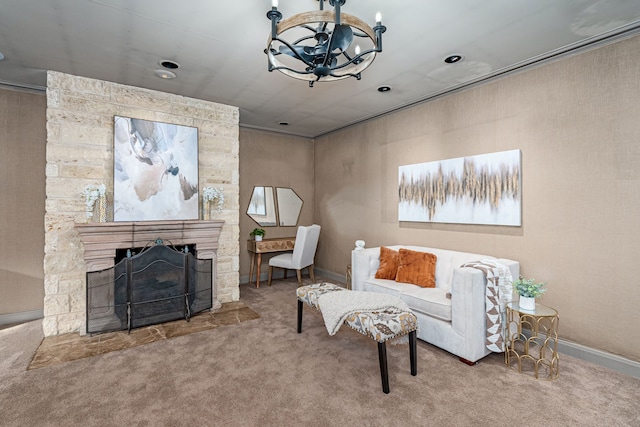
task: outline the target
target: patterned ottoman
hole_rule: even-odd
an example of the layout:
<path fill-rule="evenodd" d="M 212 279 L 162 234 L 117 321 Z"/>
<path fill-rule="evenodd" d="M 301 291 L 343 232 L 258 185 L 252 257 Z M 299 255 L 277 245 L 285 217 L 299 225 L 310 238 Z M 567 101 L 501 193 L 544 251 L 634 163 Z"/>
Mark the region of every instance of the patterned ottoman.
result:
<path fill-rule="evenodd" d="M 339 291 L 341 295 L 336 295 L 343 305 L 355 309 L 349 309 L 347 314 L 341 317 L 346 325 L 360 333 L 378 342 L 378 351 L 383 393 L 389 393 L 389 387 L 386 348 L 386 340 L 409 334 L 409 342 L 411 375 L 417 375 L 416 341 L 417 319 L 410 309 L 394 306 L 398 299 L 392 296 L 381 294 L 350 291 L 331 283 L 324 282 L 300 287 L 296 290 L 298 305 L 297 332 L 301 334 L 302 322 L 303 304 L 306 304 L 322 312 L 319 301 L 321 296 Z M 364 303 L 362 309 L 357 308 L 362 297 L 374 297 L 378 300 L 389 302 L 389 306 L 383 303 L 384 309 L 368 309 L 372 306 Z M 335 300 L 337 298 L 324 298 L 325 303 L 331 299 Z M 328 330 L 327 316 L 323 313 Z M 329 332 L 332 336 L 337 329 L 336 327 L 333 333 Z"/>

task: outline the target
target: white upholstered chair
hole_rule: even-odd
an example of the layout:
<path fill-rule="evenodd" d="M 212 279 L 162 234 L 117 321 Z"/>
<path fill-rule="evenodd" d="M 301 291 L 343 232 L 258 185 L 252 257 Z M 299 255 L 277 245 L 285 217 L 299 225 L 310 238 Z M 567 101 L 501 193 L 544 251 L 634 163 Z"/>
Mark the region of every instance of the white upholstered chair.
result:
<path fill-rule="evenodd" d="M 285 279 L 287 269 L 296 269 L 299 285 L 302 285 L 301 270 L 306 267 L 308 267 L 311 280 L 315 282 L 314 271 L 314 260 L 321 227 L 315 224 L 310 226 L 302 226 L 298 227 L 294 248 L 292 252 L 281 254 L 273 257 L 269 260 L 268 281 L 268 285 L 271 286 L 273 267 L 285 269 Z"/>

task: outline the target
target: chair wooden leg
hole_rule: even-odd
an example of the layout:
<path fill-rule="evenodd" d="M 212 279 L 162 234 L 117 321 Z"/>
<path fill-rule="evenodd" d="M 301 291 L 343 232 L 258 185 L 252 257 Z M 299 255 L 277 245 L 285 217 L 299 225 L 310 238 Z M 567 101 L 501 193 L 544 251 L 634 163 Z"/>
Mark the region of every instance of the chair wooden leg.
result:
<path fill-rule="evenodd" d="M 268 275 L 268 286 L 271 286 L 272 278 L 273 267 L 271 266 L 269 266 Z"/>
<path fill-rule="evenodd" d="M 302 281 L 301 270 L 299 269 L 296 270 L 297 273 L 297 277 L 299 285 L 302 286 Z"/>
<path fill-rule="evenodd" d="M 312 283 L 315 283 L 314 270 L 314 265 L 312 264 L 307 268 L 309 269 L 309 273 Z"/>
<path fill-rule="evenodd" d="M 287 279 L 288 268 L 287 270 L 285 267 L 284 272 L 284 279 Z"/>

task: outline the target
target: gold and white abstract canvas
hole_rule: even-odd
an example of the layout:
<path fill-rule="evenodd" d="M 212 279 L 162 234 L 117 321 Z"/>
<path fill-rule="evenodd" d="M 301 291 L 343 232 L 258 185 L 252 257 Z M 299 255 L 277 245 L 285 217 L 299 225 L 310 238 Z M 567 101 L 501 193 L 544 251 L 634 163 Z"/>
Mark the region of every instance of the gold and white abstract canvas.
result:
<path fill-rule="evenodd" d="M 521 154 L 520 149 L 403 166 L 399 166 L 399 207 L 398 211 L 399 221 L 475 224 L 517 226 L 521 226 Z"/>

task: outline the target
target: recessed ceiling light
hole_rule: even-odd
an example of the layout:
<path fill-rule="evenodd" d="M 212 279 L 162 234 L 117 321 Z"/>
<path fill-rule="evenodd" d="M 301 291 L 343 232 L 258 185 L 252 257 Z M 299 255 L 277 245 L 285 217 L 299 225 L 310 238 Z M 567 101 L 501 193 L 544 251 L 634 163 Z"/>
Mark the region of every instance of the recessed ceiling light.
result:
<path fill-rule="evenodd" d="M 382 93 L 389 92 L 392 90 L 391 86 L 385 85 L 378 87 L 377 90 Z"/>
<path fill-rule="evenodd" d="M 170 69 L 177 69 L 181 66 L 176 62 L 171 60 L 162 60 L 158 63 L 165 68 Z"/>
<path fill-rule="evenodd" d="M 176 78 L 176 74 L 172 72 L 167 70 L 158 69 L 154 71 L 154 74 L 159 77 L 165 79 L 172 79 Z"/>
<path fill-rule="evenodd" d="M 455 54 L 449 56 L 444 59 L 444 62 L 450 64 L 456 63 L 461 61 L 465 58 L 461 55 L 459 54 Z"/>
<path fill-rule="evenodd" d="M 289 124 L 289 122 L 283 121 L 279 122 L 279 125 L 284 126 L 288 126 Z"/>

